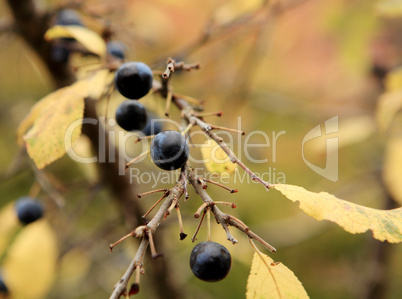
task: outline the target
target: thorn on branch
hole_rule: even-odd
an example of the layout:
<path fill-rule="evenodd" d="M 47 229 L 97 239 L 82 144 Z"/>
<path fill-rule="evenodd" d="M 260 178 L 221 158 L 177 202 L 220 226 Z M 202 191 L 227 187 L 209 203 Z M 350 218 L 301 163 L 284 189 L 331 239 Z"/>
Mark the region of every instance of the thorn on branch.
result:
<path fill-rule="evenodd" d="M 210 183 L 220 187 L 230 192 L 231 193 L 236 193 L 239 191 L 236 189 L 232 189 L 227 187 L 222 184 L 218 183 L 208 179 L 201 179 L 203 180 Z M 204 187 L 203 189 L 205 189 Z"/>
<path fill-rule="evenodd" d="M 203 213 L 199 223 L 193 236 L 191 240 L 192 240 L 193 243 L 196 239 L 197 241 L 196 237 L 199 231 L 203 221 L 206 213 L 206 209 L 204 209 L 204 213 Z M 200 216 L 196 217 L 197 218 Z"/>
<path fill-rule="evenodd" d="M 205 210 L 206 207 L 210 205 L 210 203 L 203 203 L 197 210 L 195 214 L 194 213 L 194 218 L 199 218 L 200 215 L 203 210 Z"/>
<path fill-rule="evenodd" d="M 136 230 L 138 229 L 135 230 L 124 236 L 114 243 L 109 245 L 110 251 L 112 252 L 115 246 L 122 242 L 123 241 L 131 237 L 137 236 L 136 235 Z"/>
<path fill-rule="evenodd" d="M 147 231 L 147 235 L 149 242 L 152 258 L 155 259 L 163 256 L 163 254 L 161 253 L 157 253 L 157 251 L 156 251 L 153 239 L 153 236 L 151 230 L 148 229 Z"/>
<path fill-rule="evenodd" d="M 165 71 L 162 75 L 162 78 L 166 80 L 170 78 L 171 74 L 175 72 L 177 70 L 184 70 L 189 71 L 193 69 L 194 69 L 198 70 L 200 67 L 199 63 L 187 64 L 186 64 L 183 62 L 177 62 L 171 58 L 168 58 L 167 62 L 167 66 Z"/>
<path fill-rule="evenodd" d="M 127 171 L 130 165 L 134 163 L 140 159 L 141 158 L 147 155 L 150 151 L 151 150 L 146 150 L 148 151 L 145 151 L 138 156 L 132 160 L 130 162 L 126 163 L 125 167 L 125 171 Z"/>
<path fill-rule="evenodd" d="M 154 203 L 151 207 L 142 217 L 143 220 L 146 221 L 147 221 L 146 218 L 155 207 L 165 198 L 169 195 L 170 191 L 171 190 L 166 189 L 166 190 L 161 198 Z"/>
<path fill-rule="evenodd" d="M 163 192 L 165 193 L 169 191 L 169 189 L 156 189 L 158 190 L 153 190 L 139 194 L 137 194 L 138 199 L 139 198 L 142 198 L 144 196 L 159 192 Z"/>
<path fill-rule="evenodd" d="M 218 112 L 212 112 L 196 113 L 194 111 L 193 115 L 199 118 L 205 117 L 208 116 L 214 116 L 221 117 L 223 114 L 224 113 L 220 111 Z"/>
<path fill-rule="evenodd" d="M 213 125 L 209 127 L 213 130 L 217 129 L 218 130 L 223 130 L 225 131 L 237 133 L 244 136 L 245 135 L 245 131 L 242 131 L 230 128 L 218 126 Z"/>
<path fill-rule="evenodd" d="M 165 115 L 167 117 L 169 117 L 169 112 L 172 100 L 172 98 L 173 94 L 171 90 L 168 90 L 166 98 Z"/>
<path fill-rule="evenodd" d="M 177 202 L 176 209 L 178 217 L 180 233 L 180 240 L 184 240 L 186 238 L 187 234 L 184 233 L 184 228 L 183 224 L 180 210 L 179 205 Z"/>
<path fill-rule="evenodd" d="M 137 140 L 133 143 L 137 143 L 140 142 L 145 139 L 151 139 L 155 137 L 157 135 L 148 135 L 150 136 L 138 137 Z"/>
<path fill-rule="evenodd" d="M 235 205 L 235 203 L 228 202 L 218 201 L 213 202 L 216 204 L 220 204 L 227 205 L 234 209 L 234 208 L 238 207 Z"/>

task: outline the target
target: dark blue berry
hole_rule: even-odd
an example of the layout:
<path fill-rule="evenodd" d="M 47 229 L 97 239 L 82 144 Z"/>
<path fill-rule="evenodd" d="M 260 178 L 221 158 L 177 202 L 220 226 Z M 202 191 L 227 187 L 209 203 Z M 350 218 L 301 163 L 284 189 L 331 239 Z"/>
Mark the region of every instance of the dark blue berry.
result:
<path fill-rule="evenodd" d="M 115 85 L 118 91 L 124 96 L 130 99 L 139 99 L 144 96 L 149 92 L 152 87 L 153 78 L 152 75 L 152 70 L 145 64 L 141 62 L 128 62 L 121 65 L 115 74 Z"/>
<path fill-rule="evenodd" d="M 228 274 L 230 270 L 231 266 L 231 256 L 229 252 L 225 247 L 220 244 L 211 241 L 207 241 L 198 244 L 194 247 L 191 253 L 190 258 L 190 267 L 195 276 L 200 279 L 204 281 L 210 282 L 214 282 L 219 281 L 225 278 Z"/>
<path fill-rule="evenodd" d="M 0 275 L 0 299 L 1 297 L 2 299 L 1 294 L 5 295 L 3 294 L 8 294 L 9 292 L 7 287 L 5 283 L 4 282 L 3 278 Z"/>
<path fill-rule="evenodd" d="M 55 25 L 61 25 L 66 26 L 70 25 L 83 26 L 83 24 L 80 17 L 77 12 L 71 9 L 63 9 L 58 12 L 58 13 L 55 20 Z"/>
<path fill-rule="evenodd" d="M 33 222 L 41 218 L 42 217 L 44 212 L 42 204 L 38 201 L 30 197 L 22 197 L 16 201 L 15 206 L 18 218 L 23 224 L 28 224 Z"/>
<path fill-rule="evenodd" d="M 52 60 L 53 61 L 59 63 L 67 63 L 69 59 L 70 52 L 65 46 L 58 44 L 53 44 L 51 50 L 50 56 Z"/>
<path fill-rule="evenodd" d="M 142 104 L 137 101 L 127 100 L 120 104 L 116 111 L 115 117 L 118 125 L 125 130 L 130 131 L 143 129 L 147 123 L 147 113 L 145 108 Z"/>
<path fill-rule="evenodd" d="M 107 44 L 107 52 L 112 56 L 119 59 L 124 60 L 125 58 L 125 46 L 123 43 L 116 41 L 109 41 Z"/>
<path fill-rule="evenodd" d="M 189 147 L 186 140 L 180 133 L 175 131 L 168 130 L 158 133 L 152 141 L 150 150 L 152 159 L 155 164 L 160 168 L 166 170 L 174 170 L 180 168 L 187 162 L 189 155 Z"/>
<path fill-rule="evenodd" d="M 147 112 L 148 118 L 146 126 L 140 131 L 146 136 L 156 135 L 159 133 L 163 130 L 163 124 L 164 120 L 159 118 L 158 116 L 151 112 Z"/>

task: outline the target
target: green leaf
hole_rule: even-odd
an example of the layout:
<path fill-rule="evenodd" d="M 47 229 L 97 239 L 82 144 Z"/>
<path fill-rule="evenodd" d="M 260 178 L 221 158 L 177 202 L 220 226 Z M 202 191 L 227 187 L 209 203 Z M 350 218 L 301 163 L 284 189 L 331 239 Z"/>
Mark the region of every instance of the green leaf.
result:
<path fill-rule="evenodd" d="M 293 298 L 298 299 L 309 298 L 301 283 L 291 270 L 281 263 L 276 263 L 269 257 L 261 253 L 254 253 L 251 269 L 248 279 L 246 297 L 248 299 L 277 299 Z"/>
<path fill-rule="evenodd" d="M 85 27 L 72 25 L 68 26 L 57 25 L 47 30 L 45 34 L 45 39 L 50 40 L 62 38 L 73 38 L 79 43 L 84 46 L 87 50 L 104 58 L 106 54 L 106 45 L 104 41 L 100 35 L 93 31 Z"/>
<path fill-rule="evenodd" d="M 382 241 L 386 240 L 391 243 L 398 243 L 402 242 L 402 208 L 387 210 L 382 210 L 366 207 L 345 201 L 325 192 L 315 193 L 298 186 L 282 184 L 274 184 L 273 188 L 279 191 L 289 199 L 294 202 L 299 201 L 301 209 L 309 215 L 317 220 L 328 220 L 337 224 L 347 231 L 353 234 L 363 233 L 371 229 L 374 238 Z"/>

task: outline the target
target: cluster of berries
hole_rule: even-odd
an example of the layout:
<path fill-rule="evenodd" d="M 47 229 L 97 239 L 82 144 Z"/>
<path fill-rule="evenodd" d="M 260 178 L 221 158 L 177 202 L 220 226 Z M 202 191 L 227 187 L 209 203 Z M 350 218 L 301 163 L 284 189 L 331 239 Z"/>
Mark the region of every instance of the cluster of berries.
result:
<path fill-rule="evenodd" d="M 147 116 L 145 107 L 137 100 L 148 94 L 152 86 L 153 78 L 152 71 L 147 65 L 141 62 L 129 62 L 122 65 L 115 73 L 115 85 L 117 90 L 124 96 L 130 99 L 122 103 L 118 108 L 116 112 L 116 121 L 122 128 L 129 131 L 143 129 L 147 122 Z M 221 280 L 227 276 L 231 267 L 231 256 L 227 249 L 223 246 L 215 242 L 208 241 L 197 244 L 193 249 L 190 256 L 190 267 L 196 277 L 204 281 L 213 282 Z M 189 155 L 189 146 L 184 136 L 178 132 L 168 130 L 157 133 L 152 141 L 150 151 L 153 162 L 160 168 L 164 170 L 174 170 L 183 167 L 187 162 Z"/>

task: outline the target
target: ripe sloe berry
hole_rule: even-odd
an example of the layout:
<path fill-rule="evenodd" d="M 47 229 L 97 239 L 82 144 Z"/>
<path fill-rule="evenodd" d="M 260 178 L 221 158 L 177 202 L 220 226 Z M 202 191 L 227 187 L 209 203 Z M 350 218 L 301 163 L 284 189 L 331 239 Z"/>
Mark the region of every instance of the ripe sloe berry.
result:
<path fill-rule="evenodd" d="M 146 126 L 141 130 L 142 133 L 147 136 L 156 135 L 162 131 L 163 129 L 163 120 L 158 117 L 158 116 L 151 112 L 148 112 L 147 114 L 148 118 Z"/>
<path fill-rule="evenodd" d="M 27 196 L 28 197 L 22 197 L 16 201 L 15 206 L 18 218 L 23 224 L 28 224 L 33 222 L 39 219 L 43 216 L 43 212 L 44 212 L 42 204 L 38 201 L 32 198 Z"/>
<path fill-rule="evenodd" d="M 122 128 L 128 131 L 136 130 L 140 130 L 144 128 L 147 123 L 147 115 L 145 107 L 137 101 L 127 100 L 120 104 L 116 111 L 115 117 L 118 125 Z"/>
<path fill-rule="evenodd" d="M 4 282 L 3 278 L 0 275 L 0 295 L 3 294 L 3 295 L 8 293 L 9 292 L 7 287 L 5 283 Z M 0 298 L 2 298 L 1 295 Z"/>
<path fill-rule="evenodd" d="M 210 282 L 214 282 L 219 281 L 225 278 L 229 272 L 231 267 L 231 256 L 229 252 L 225 247 L 220 244 L 211 241 L 207 241 L 198 244 L 194 247 L 191 253 L 190 258 L 190 267 L 195 276 L 200 279 L 204 281 Z"/>
<path fill-rule="evenodd" d="M 147 94 L 152 87 L 153 78 L 152 75 L 152 70 L 145 64 L 141 62 L 128 62 L 121 65 L 115 74 L 115 85 L 118 91 L 124 96 L 130 99 L 139 99 Z"/>
<path fill-rule="evenodd" d="M 69 59 L 70 53 L 70 52 L 65 46 L 58 44 L 53 44 L 52 47 L 50 55 L 51 60 L 58 63 L 67 63 Z"/>
<path fill-rule="evenodd" d="M 107 44 L 107 52 L 112 56 L 115 58 L 117 58 L 123 60 L 125 59 L 125 47 L 123 43 L 116 41 L 109 41 Z"/>
<path fill-rule="evenodd" d="M 166 170 L 173 170 L 177 169 L 181 167 L 185 164 L 188 159 L 189 155 L 189 147 L 186 140 L 180 133 L 175 131 L 168 130 L 158 133 L 152 141 L 150 150 L 152 159 L 155 164 L 160 168 Z"/>
<path fill-rule="evenodd" d="M 63 9 L 61 10 L 60 10 L 56 17 L 55 21 L 55 25 L 61 25 L 66 26 L 70 25 L 83 26 L 83 24 L 80 17 L 77 12 L 71 9 Z"/>

